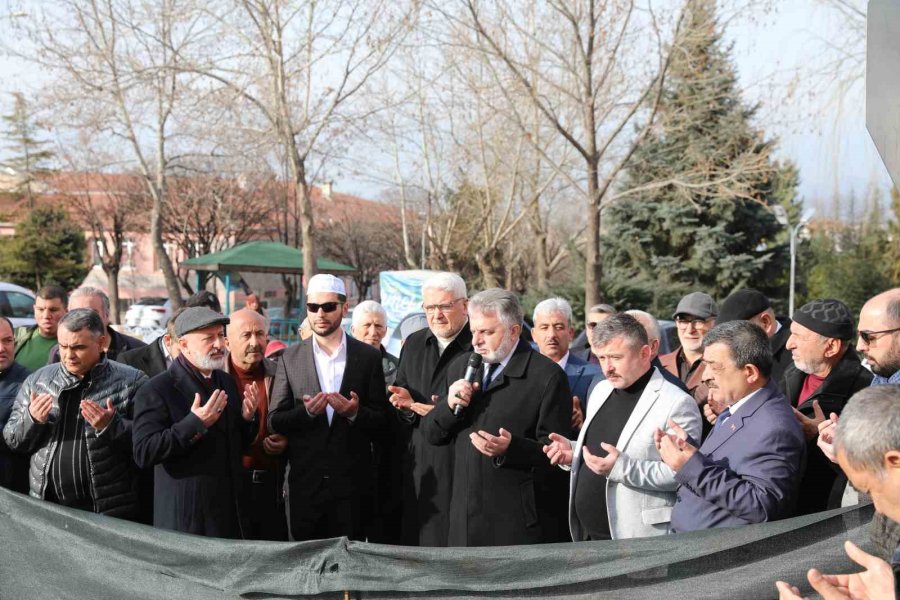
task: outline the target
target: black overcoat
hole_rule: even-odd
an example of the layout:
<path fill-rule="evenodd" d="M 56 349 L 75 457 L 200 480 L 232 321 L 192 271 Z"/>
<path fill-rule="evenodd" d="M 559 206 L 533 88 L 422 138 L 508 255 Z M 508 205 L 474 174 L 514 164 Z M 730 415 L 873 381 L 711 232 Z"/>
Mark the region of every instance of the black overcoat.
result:
<path fill-rule="evenodd" d="M 484 392 L 477 393 L 467 409 L 455 417 L 445 398 L 422 421 L 423 434 L 429 442 L 436 445 L 451 444 L 454 454 L 448 542 L 449 546 L 474 546 L 531 544 L 558 540 L 560 515 L 556 513 L 560 504 L 556 495 L 567 494 L 567 479 L 551 478 L 559 468 L 552 467 L 542 450 L 552 432 L 568 432 L 570 427 L 572 401 L 566 374 L 556 363 L 534 351 L 527 342 L 520 340 L 509 362 Z M 512 433 L 512 440 L 505 456 L 493 459 L 480 453 L 471 443 L 470 434 L 482 430 L 497 436 L 501 427 Z M 468 359 L 461 355 L 448 367 L 447 386 L 464 376 Z M 561 482 L 560 489 L 548 490 L 548 481 Z"/>
<path fill-rule="evenodd" d="M 414 413 L 396 420 L 399 425 L 398 437 L 405 450 L 402 457 L 403 473 L 402 491 L 403 495 L 403 542 L 409 545 L 447 546 L 449 506 L 451 490 L 453 449 L 450 445 L 436 446 L 428 443 L 422 433 L 420 417 Z M 472 351 L 472 335 L 467 322 L 452 342 L 440 353 L 437 339 L 429 328 L 411 334 L 404 343 L 400 356 L 400 363 L 394 385 L 408 389 L 415 402 L 432 405 L 432 395 L 447 398 L 447 368 L 457 357 L 470 355 Z"/>
<path fill-rule="evenodd" d="M 167 529 L 213 537 L 242 538 L 241 514 L 242 504 L 242 471 L 241 457 L 256 435 L 258 422 L 244 420 L 241 414 L 242 397 L 230 376 L 222 371 L 214 371 L 208 390 L 179 361 L 175 361 L 168 370 L 154 377 L 140 389 L 135 399 L 135 414 L 133 428 L 134 459 L 140 468 L 154 467 L 154 526 Z M 226 409 L 218 421 L 207 430 L 198 417 L 190 411 L 196 392 L 201 395 L 201 404 L 205 404 L 214 388 L 224 390 L 228 397 Z"/>

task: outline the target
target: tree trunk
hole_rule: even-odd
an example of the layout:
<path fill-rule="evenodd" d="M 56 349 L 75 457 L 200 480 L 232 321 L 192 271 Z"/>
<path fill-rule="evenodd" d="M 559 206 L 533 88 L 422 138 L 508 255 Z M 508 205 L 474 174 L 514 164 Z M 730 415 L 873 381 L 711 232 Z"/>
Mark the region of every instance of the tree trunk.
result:
<path fill-rule="evenodd" d="M 588 161 L 588 225 L 586 234 L 585 257 L 585 312 L 592 306 L 602 301 L 601 287 L 602 271 L 602 265 L 599 244 L 600 232 L 599 189 L 599 177 L 597 161 Z"/>
<path fill-rule="evenodd" d="M 119 305 L 119 270 L 117 267 L 109 268 L 104 267 L 108 280 L 108 294 L 110 305 L 110 316 L 109 314 L 110 323 L 115 324 L 120 324 Z"/>

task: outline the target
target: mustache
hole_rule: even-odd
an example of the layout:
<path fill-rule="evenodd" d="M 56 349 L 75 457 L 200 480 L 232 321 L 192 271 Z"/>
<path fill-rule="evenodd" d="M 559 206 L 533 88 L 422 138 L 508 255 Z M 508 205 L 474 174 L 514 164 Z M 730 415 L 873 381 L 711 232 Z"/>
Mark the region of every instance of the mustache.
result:
<path fill-rule="evenodd" d="M 245 352 L 249 353 L 253 352 L 258 353 L 263 352 L 263 350 L 261 346 L 260 346 L 251 345 L 246 347 Z"/>

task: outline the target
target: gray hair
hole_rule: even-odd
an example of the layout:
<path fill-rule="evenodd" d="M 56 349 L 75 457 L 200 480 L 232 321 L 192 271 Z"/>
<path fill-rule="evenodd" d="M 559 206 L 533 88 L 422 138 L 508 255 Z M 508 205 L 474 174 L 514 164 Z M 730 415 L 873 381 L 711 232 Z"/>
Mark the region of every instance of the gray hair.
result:
<path fill-rule="evenodd" d="M 478 312 L 496 314 L 501 321 L 509 327 L 516 325 L 522 326 L 524 314 L 517 296 L 512 292 L 499 288 L 490 288 L 474 295 L 469 301 L 469 311 L 477 310 Z"/>
<path fill-rule="evenodd" d="M 654 316 L 647 312 L 635 309 L 625 311 L 624 313 L 632 316 L 647 329 L 648 339 L 654 339 L 662 341 L 662 332 L 658 321 Z"/>
<path fill-rule="evenodd" d="M 387 319 L 387 314 L 384 308 L 377 302 L 373 300 L 368 300 L 358 304 L 353 310 L 352 323 L 353 327 L 359 325 L 365 315 L 372 314 L 380 316 L 386 323 Z"/>
<path fill-rule="evenodd" d="M 104 312 L 102 316 L 108 318 L 110 313 L 110 302 L 106 293 L 98 288 L 89 286 L 84 286 L 74 290 L 70 296 L 70 300 L 79 297 L 100 298 Z"/>
<path fill-rule="evenodd" d="M 768 338 L 763 330 L 755 324 L 748 321 L 730 321 L 715 326 L 704 337 L 701 347 L 701 352 L 713 344 L 719 343 L 728 347 L 734 363 L 740 368 L 748 364 L 756 366 L 762 375 L 767 378 L 771 375 L 773 360 L 772 352 Z"/>
<path fill-rule="evenodd" d="M 571 306 L 565 299 L 558 297 L 554 297 L 539 302 L 534 309 L 533 314 L 533 319 L 536 320 L 539 314 L 544 314 L 558 312 L 564 316 L 567 324 L 571 325 L 572 321 L 572 310 Z"/>
<path fill-rule="evenodd" d="M 85 308 L 70 310 L 60 321 L 59 326 L 65 327 L 70 332 L 77 332 L 86 329 L 92 333 L 96 337 L 105 335 L 106 331 L 100 316 L 94 311 L 90 309 Z"/>
<path fill-rule="evenodd" d="M 466 284 L 460 275 L 450 272 L 440 272 L 430 277 L 423 282 L 422 287 L 422 294 L 427 290 L 436 290 L 450 292 L 457 298 L 467 298 L 467 289 Z"/>
<path fill-rule="evenodd" d="M 588 309 L 587 313 L 597 313 L 611 315 L 615 314 L 618 312 L 613 306 L 603 303 L 593 305 Z"/>
<path fill-rule="evenodd" d="M 647 332 L 643 325 L 632 315 L 624 313 L 616 313 L 596 325 L 591 333 L 591 345 L 600 349 L 612 342 L 615 338 L 622 337 L 631 348 L 638 349 L 650 343 Z"/>
<path fill-rule="evenodd" d="M 884 468 L 883 457 L 889 451 L 900 451 L 900 385 L 878 385 L 863 389 L 852 396 L 841 413 L 835 436 L 835 450 L 841 450 L 849 463 L 856 468 L 883 476 Z"/>

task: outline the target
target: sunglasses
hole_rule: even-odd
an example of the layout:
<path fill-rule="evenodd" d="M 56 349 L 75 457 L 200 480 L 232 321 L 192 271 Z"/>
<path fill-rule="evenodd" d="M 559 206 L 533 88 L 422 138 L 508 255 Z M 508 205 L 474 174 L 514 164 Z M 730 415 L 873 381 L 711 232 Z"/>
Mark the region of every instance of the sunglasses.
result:
<path fill-rule="evenodd" d="M 863 340 L 867 345 L 870 344 L 876 340 L 881 336 L 885 334 L 892 333 L 900 331 L 900 328 L 891 329 L 879 331 L 867 331 L 861 330 L 858 332 L 859 338 Z"/>
<path fill-rule="evenodd" d="M 307 303 L 306 305 L 308 313 L 314 314 L 319 312 L 320 308 L 324 313 L 330 313 L 335 311 L 339 307 L 341 303 L 337 302 L 327 302 L 319 304 L 315 303 Z"/>

